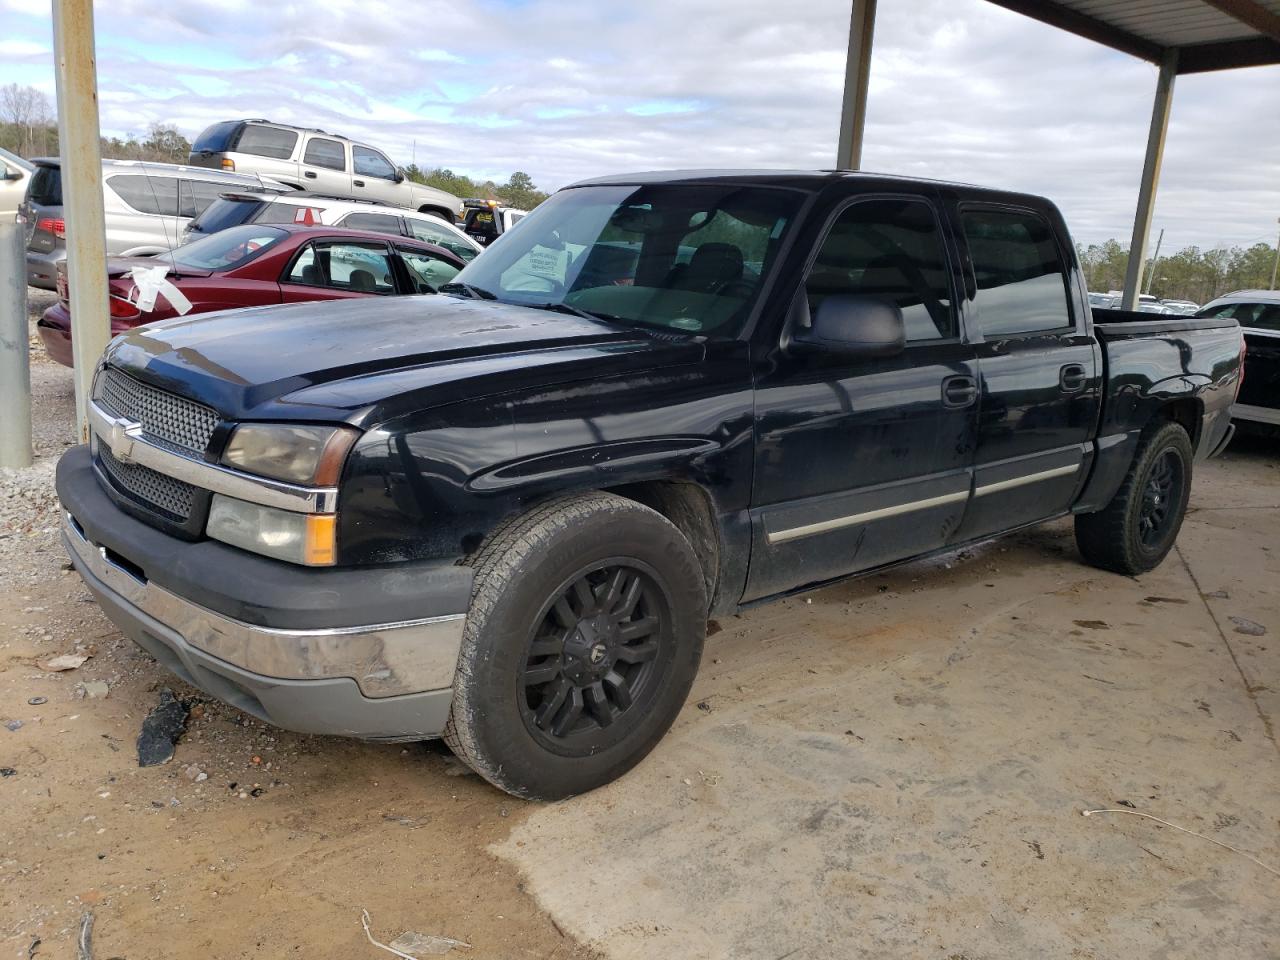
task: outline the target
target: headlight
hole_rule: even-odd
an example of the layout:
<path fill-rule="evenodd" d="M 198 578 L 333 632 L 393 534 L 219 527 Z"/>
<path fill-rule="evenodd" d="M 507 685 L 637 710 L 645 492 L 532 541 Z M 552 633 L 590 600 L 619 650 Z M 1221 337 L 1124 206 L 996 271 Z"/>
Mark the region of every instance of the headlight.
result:
<path fill-rule="evenodd" d="M 328 426 L 281 424 L 250 424 L 236 426 L 222 458 L 223 463 L 250 473 L 307 486 L 336 486 L 346 455 L 359 433 L 348 428 Z"/>
<path fill-rule="evenodd" d="M 289 562 L 314 566 L 333 565 L 336 559 L 336 517 L 332 514 L 303 514 L 259 505 L 216 494 L 212 498 L 206 530 L 209 537 L 253 552 Z"/>

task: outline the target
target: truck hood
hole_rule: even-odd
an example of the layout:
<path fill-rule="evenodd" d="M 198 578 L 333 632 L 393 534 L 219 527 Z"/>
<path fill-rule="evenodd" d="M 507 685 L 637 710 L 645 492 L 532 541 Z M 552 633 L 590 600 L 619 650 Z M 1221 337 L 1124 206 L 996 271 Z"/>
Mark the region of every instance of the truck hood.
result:
<path fill-rule="evenodd" d="M 694 361 L 702 356 L 702 343 L 682 338 L 669 341 L 584 318 L 505 303 L 429 295 L 391 298 L 374 297 L 232 310 L 150 324 L 121 335 L 108 349 L 106 362 L 142 380 L 211 406 L 228 418 L 341 420 L 364 426 L 406 412 L 516 389 Z"/>

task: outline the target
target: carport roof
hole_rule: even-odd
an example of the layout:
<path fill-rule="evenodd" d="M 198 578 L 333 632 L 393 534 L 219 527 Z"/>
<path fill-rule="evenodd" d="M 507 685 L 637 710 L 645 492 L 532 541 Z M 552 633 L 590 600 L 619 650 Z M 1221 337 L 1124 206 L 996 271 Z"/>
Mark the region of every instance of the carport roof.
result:
<path fill-rule="evenodd" d="M 993 3 L 1146 60 L 1161 62 L 1168 50 L 1178 50 L 1177 73 L 1184 74 L 1280 63 L 1280 0 L 988 0 Z"/>

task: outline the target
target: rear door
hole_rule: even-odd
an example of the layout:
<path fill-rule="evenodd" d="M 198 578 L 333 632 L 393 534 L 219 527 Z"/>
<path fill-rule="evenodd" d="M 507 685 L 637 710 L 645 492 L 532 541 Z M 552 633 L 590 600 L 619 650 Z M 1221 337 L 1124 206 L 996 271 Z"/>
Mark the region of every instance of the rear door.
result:
<path fill-rule="evenodd" d="M 1087 330 L 1082 298 L 1074 293 L 1074 257 L 1061 241 L 1063 235 L 1043 212 L 1013 205 L 963 203 L 955 213 L 966 257 L 969 329 L 978 334 L 977 357 L 981 385 L 973 498 L 956 539 L 962 541 L 988 535 L 1065 512 L 1069 508 L 1087 464 L 1100 403 L 1101 371 L 1096 341 Z"/>
<path fill-rule="evenodd" d="M 977 370 L 973 348 L 960 333 L 952 254 L 932 195 L 859 196 L 837 210 L 807 270 L 804 287 L 788 325 L 805 324 L 827 295 L 850 294 L 890 299 L 902 308 L 907 330 L 907 348 L 896 357 L 857 358 L 789 351 L 783 342 L 759 365 L 756 383 L 756 448 L 752 553 L 745 600 L 756 599 L 935 550 L 949 543 L 969 501 L 976 418 Z"/>
<path fill-rule="evenodd" d="M 304 147 L 300 170 L 306 188 L 312 191 L 342 197 L 351 196 L 350 159 L 345 142 L 333 138 L 309 134 Z"/>

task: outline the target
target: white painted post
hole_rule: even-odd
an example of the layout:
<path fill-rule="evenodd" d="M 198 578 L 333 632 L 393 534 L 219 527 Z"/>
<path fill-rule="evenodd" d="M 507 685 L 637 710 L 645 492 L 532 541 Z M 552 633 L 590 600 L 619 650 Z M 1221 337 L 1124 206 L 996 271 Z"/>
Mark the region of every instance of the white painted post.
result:
<path fill-rule="evenodd" d="M 92 0 L 53 0 L 56 76 L 64 217 L 66 224 L 68 287 L 72 318 L 73 354 L 78 433 L 82 443 L 88 440 L 86 407 L 96 363 L 111 337 L 107 295 L 105 235 L 93 13 Z"/>
<path fill-rule="evenodd" d="M 1165 53 L 1160 68 L 1131 242 L 1121 309 L 1135 311 L 1141 289 L 1147 250 L 1172 103 L 1178 60 L 1178 50 L 1174 47 Z"/>
<path fill-rule="evenodd" d="M 877 0 L 853 0 L 851 16 L 843 101 L 836 165 L 838 169 L 858 170 L 861 166 Z"/>
<path fill-rule="evenodd" d="M 0 221 L 0 467 L 23 468 L 32 464 L 31 394 L 29 360 L 24 229 L 15 220 Z"/>

